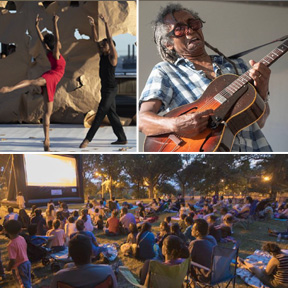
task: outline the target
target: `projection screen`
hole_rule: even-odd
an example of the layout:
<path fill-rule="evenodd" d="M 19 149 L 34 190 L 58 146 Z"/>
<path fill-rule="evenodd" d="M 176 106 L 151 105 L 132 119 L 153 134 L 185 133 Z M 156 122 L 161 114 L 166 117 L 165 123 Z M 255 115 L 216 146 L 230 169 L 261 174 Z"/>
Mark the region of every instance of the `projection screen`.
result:
<path fill-rule="evenodd" d="M 34 186 L 59 187 L 77 187 L 77 168 L 76 159 L 72 158 L 55 155 L 47 155 L 26 154 L 24 157 L 24 166 L 26 177 L 26 186 Z"/>

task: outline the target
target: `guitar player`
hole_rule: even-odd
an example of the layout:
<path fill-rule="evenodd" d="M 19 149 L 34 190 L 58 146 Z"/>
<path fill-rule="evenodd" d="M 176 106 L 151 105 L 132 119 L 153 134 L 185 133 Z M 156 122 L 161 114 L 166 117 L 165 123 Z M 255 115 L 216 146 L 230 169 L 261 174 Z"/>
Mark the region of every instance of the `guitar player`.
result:
<path fill-rule="evenodd" d="M 160 116 L 178 107 L 198 100 L 211 82 L 217 77 L 224 74 L 234 74 L 241 75 L 249 69 L 242 59 L 230 60 L 204 40 L 202 29 L 204 23 L 196 12 L 184 8 L 179 4 L 170 4 L 160 11 L 154 23 L 154 39 L 159 53 L 164 62 L 155 65 L 148 79 L 140 98 L 139 130 L 147 136 L 171 133 L 183 137 L 191 137 L 196 136 L 208 127 L 209 120 L 213 114 L 213 109 L 207 106 L 202 112 L 188 113 L 175 117 L 166 117 Z M 258 121 L 239 132 L 235 137 L 231 151 L 236 152 L 268 152 L 272 150 L 261 130 L 269 114 L 268 93 L 270 69 L 263 64 L 250 60 L 249 63 L 252 67 L 249 72 L 249 76 L 253 79 L 253 84 L 265 104 L 265 111 Z M 206 46 L 218 53 L 218 56 L 209 56 L 205 50 Z"/>

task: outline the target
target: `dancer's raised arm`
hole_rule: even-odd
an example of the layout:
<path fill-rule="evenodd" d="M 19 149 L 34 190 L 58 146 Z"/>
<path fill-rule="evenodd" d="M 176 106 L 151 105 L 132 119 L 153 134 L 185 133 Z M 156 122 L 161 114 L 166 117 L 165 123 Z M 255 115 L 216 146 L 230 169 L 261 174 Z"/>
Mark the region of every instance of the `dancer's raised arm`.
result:
<path fill-rule="evenodd" d="M 44 38 L 40 30 L 39 26 L 39 22 L 42 20 L 44 20 L 38 16 L 40 15 L 38 14 L 37 14 L 35 22 L 35 25 L 38 36 L 42 44 L 42 45 L 46 51 L 47 54 L 50 50 L 51 52 L 51 50 L 46 43 L 45 44 Z"/>
<path fill-rule="evenodd" d="M 98 43 L 98 34 L 97 34 L 95 22 L 93 17 L 89 16 L 87 16 L 89 21 L 89 23 L 91 27 L 92 37 L 93 41 Z"/>
<path fill-rule="evenodd" d="M 59 34 L 58 25 L 57 25 L 59 18 L 59 16 L 55 15 L 53 17 L 54 37 L 55 37 L 54 44 L 53 55 L 55 59 L 59 60 L 60 56 L 60 52 L 61 46 Z"/>
<path fill-rule="evenodd" d="M 117 65 L 118 55 L 111 36 L 107 22 L 102 14 L 100 14 L 99 17 L 104 23 L 105 25 L 106 36 L 107 40 L 110 50 L 109 59 L 112 65 L 115 66 Z"/>

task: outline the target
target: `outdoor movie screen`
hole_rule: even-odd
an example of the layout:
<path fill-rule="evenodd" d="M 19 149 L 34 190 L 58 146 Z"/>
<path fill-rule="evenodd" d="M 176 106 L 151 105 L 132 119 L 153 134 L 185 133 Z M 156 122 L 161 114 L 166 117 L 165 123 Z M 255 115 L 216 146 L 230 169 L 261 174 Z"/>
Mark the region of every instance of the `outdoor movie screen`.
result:
<path fill-rule="evenodd" d="M 24 166 L 26 177 L 26 186 L 66 187 L 77 187 L 77 166 L 76 159 L 72 157 L 63 156 L 55 155 L 44 155 L 24 154 Z"/>

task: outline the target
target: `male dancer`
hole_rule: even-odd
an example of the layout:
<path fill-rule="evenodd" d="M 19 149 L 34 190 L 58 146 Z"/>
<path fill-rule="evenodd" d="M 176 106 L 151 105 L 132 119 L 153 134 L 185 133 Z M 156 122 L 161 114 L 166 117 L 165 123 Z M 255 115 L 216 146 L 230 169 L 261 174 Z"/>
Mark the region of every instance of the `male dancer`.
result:
<path fill-rule="evenodd" d="M 101 52 L 100 63 L 100 67 L 99 72 L 101 80 L 101 100 L 94 120 L 91 127 L 82 143 L 81 142 L 80 148 L 84 148 L 88 146 L 89 142 L 91 142 L 93 138 L 100 126 L 106 114 L 112 126 L 114 134 L 117 136 L 118 140 L 110 144 L 123 145 L 127 143 L 127 139 L 119 118 L 116 112 L 116 103 L 115 99 L 117 91 L 117 84 L 115 78 L 115 69 L 117 64 L 117 60 L 118 56 L 115 48 L 115 44 L 111 37 L 107 23 L 104 17 L 100 13 L 99 17 L 105 25 L 106 35 L 107 38 L 102 40 L 101 42 L 98 42 L 98 35 L 96 31 L 95 23 L 93 18 L 89 16 L 88 17 L 92 30 L 92 37 L 94 41 L 98 44 Z"/>

